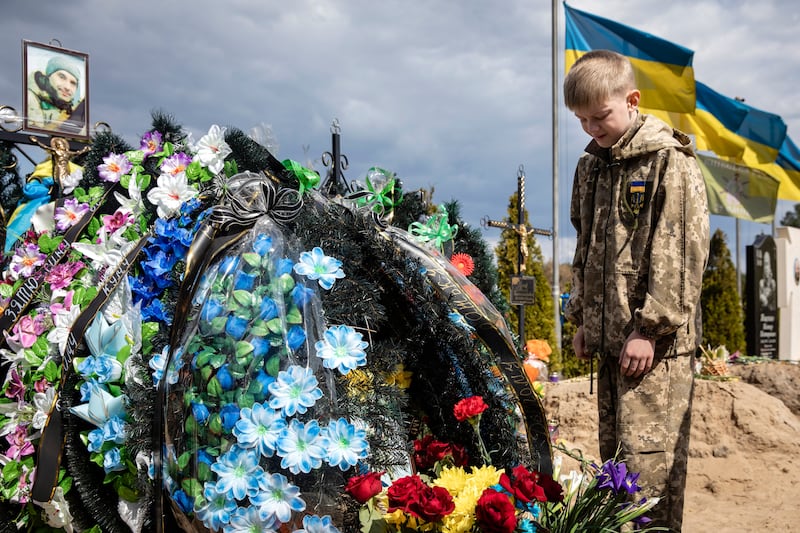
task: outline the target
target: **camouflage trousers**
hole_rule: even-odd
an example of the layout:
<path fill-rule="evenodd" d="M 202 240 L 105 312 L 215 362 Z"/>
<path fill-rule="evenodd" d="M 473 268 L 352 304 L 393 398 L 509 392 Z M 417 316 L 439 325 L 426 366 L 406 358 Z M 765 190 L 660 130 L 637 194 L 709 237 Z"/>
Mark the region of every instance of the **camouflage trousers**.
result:
<path fill-rule="evenodd" d="M 629 472 L 640 472 L 638 483 L 642 490 L 634 499 L 659 497 L 661 501 L 646 515 L 654 521 L 649 525 L 666 527 L 675 532 L 681 531 L 688 456 L 693 388 L 694 355 L 684 354 L 673 357 L 657 359 L 651 371 L 637 378 L 621 376 L 617 357 L 606 357 L 601 359 L 598 377 L 599 439 L 601 458 L 605 461 L 614 457 L 619 450 L 618 458 L 625 461 Z"/>

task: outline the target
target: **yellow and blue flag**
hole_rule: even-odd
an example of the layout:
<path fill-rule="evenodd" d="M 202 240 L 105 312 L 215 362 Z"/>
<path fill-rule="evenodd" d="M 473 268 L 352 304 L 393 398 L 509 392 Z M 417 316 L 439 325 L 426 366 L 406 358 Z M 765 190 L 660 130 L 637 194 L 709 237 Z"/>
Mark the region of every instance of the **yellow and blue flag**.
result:
<path fill-rule="evenodd" d="M 564 3 L 566 25 L 565 46 L 566 72 L 583 55 L 592 50 L 601 49 L 612 50 L 628 57 L 634 67 L 638 87 L 642 94 L 641 105 L 650 109 L 658 109 L 682 113 L 695 111 L 695 84 L 693 66 L 693 51 L 650 34 L 601 17 L 572 8 Z"/>

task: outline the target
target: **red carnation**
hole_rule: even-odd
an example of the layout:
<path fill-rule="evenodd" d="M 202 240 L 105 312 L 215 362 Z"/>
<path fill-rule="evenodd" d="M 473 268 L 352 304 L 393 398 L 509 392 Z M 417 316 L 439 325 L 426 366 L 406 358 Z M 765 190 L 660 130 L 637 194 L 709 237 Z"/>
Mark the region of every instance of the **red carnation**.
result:
<path fill-rule="evenodd" d="M 382 488 L 381 477 L 384 474 L 381 472 L 369 472 L 369 473 L 353 477 L 349 479 L 345 487 L 346 492 L 360 503 L 363 504 L 380 492 Z"/>
<path fill-rule="evenodd" d="M 471 256 L 467 254 L 463 253 L 456 253 L 450 258 L 450 262 L 465 276 L 468 276 L 473 273 L 474 269 L 474 262 Z"/>
<path fill-rule="evenodd" d="M 445 488 L 436 486 L 432 487 L 426 486 L 418 495 L 418 499 L 409 504 L 406 511 L 429 523 L 437 522 L 454 511 L 455 507 L 452 496 Z"/>
<path fill-rule="evenodd" d="M 454 407 L 454 416 L 458 421 L 463 422 L 474 417 L 481 415 L 488 407 L 481 396 L 470 396 L 472 397 L 465 398 L 456 403 Z"/>
<path fill-rule="evenodd" d="M 528 471 L 524 466 L 517 466 L 512 469 L 511 476 L 505 473 L 501 475 L 500 481 L 500 485 L 519 500 L 526 503 L 534 500 L 542 502 L 551 501 L 563 501 L 562 487 L 549 476 L 543 475 L 535 471 Z"/>
<path fill-rule="evenodd" d="M 485 490 L 478 500 L 475 510 L 476 522 L 483 533 L 513 533 L 517 525 L 517 521 L 514 506 L 508 496 L 490 488 Z"/>
<path fill-rule="evenodd" d="M 450 455 L 453 466 L 466 466 L 468 462 L 468 457 L 465 448 L 456 444 L 448 443 L 436 440 L 433 435 L 427 434 L 422 439 L 414 440 L 414 458 L 416 467 L 420 471 L 424 471 L 433 468 L 436 462 L 443 461 Z"/>

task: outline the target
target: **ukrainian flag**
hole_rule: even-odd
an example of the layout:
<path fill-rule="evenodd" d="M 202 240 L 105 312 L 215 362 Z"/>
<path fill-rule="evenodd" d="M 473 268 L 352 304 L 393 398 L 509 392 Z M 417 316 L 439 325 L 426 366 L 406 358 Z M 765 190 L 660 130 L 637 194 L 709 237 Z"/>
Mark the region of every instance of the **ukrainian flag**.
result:
<path fill-rule="evenodd" d="M 791 201 L 800 202 L 800 150 L 787 134 L 774 162 L 766 163 L 751 164 L 750 166 L 759 169 L 776 178 L 780 181 L 780 186 L 778 190 L 778 198 Z"/>
<path fill-rule="evenodd" d="M 648 112 L 661 118 L 676 128 L 688 134 L 694 135 L 697 150 L 714 152 L 717 156 L 734 160 L 747 165 L 761 164 L 774 162 L 786 137 L 787 126 L 780 116 L 760 110 L 745 104 L 741 101 L 724 96 L 699 81 L 696 84 L 696 109 L 689 113 L 675 113 L 654 109 L 647 109 Z"/>
<path fill-rule="evenodd" d="M 634 66 L 638 87 L 642 94 L 642 105 L 651 108 L 683 113 L 695 111 L 695 92 L 694 73 L 692 65 L 694 51 L 655 36 L 598 16 L 577 10 L 564 3 L 566 24 L 565 48 L 566 72 L 586 52 L 597 49 L 605 49 L 615 51 L 628 57 Z"/>

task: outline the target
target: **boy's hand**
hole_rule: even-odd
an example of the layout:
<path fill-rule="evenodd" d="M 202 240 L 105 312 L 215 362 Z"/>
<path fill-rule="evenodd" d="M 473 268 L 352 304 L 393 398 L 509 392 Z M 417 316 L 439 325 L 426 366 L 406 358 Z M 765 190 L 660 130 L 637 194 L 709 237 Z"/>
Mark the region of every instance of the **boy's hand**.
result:
<path fill-rule="evenodd" d="M 652 369 L 654 357 L 655 340 L 650 339 L 642 336 L 637 331 L 633 331 L 626 340 L 619 357 L 621 373 L 628 377 L 638 377 Z"/>
<path fill-rule="evenodd" d="M 584 329 L 582 325 L 577 328 L 577 330 L 572 340 L 574 352 L 578 359 L 587 360 L 591 358 L 591 354 L 587 353 L 585 344 L 584 335 Z"/>

